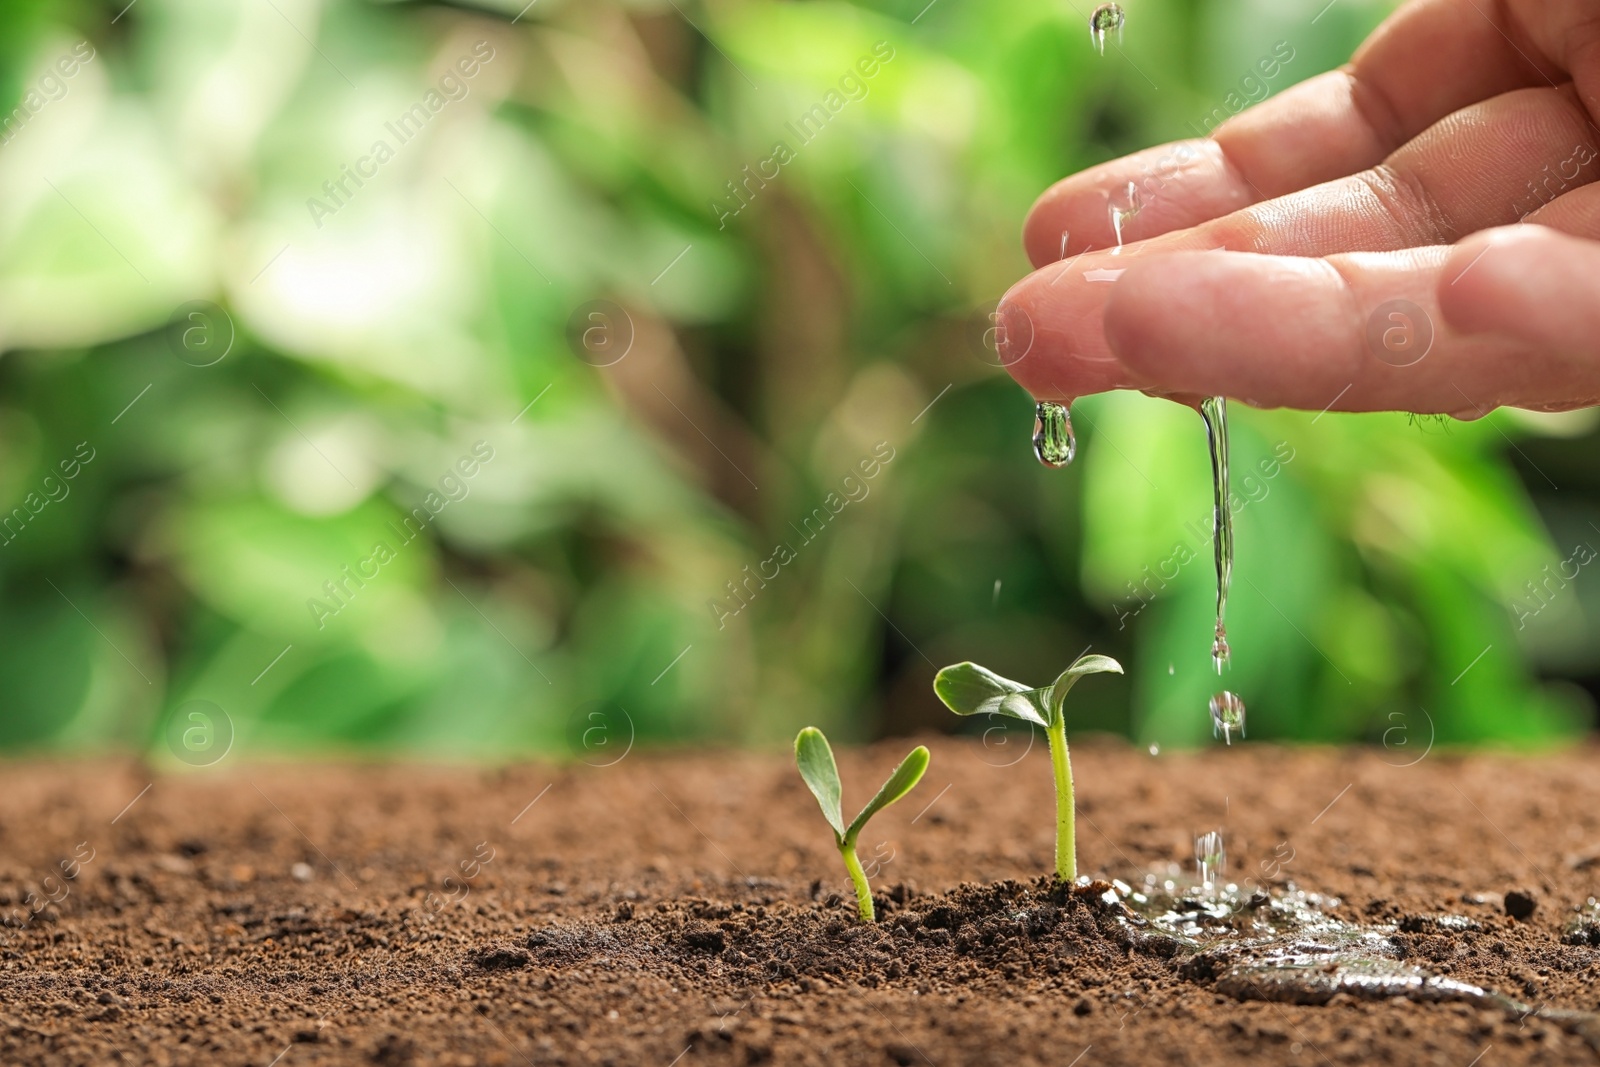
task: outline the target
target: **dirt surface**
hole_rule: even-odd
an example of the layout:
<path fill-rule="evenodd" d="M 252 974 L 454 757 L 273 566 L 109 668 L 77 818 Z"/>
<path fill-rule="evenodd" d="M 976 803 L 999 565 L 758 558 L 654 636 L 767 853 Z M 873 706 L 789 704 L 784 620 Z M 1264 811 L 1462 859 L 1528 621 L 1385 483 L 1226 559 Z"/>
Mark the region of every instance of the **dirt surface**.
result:
<path fill-rule="evenodd" d="M 929 1064 L 1436 1064 L 1600 1064 L 1591 1042 L 1547 1013 L 1600 1008 L 1600 933 L 1568 926 L 1600 884 L 1600 751 L 1528 759 L 1431 753 L 1411 767 L 1391 751 L 1287 750 L 1256 746 L 1156 757 L 1110 742 L 1075 743 L 1081 871 L 1130 883 L 1192 879 L 1194 834 L 1219 827 L 1226 833 L 1229 880 L 1340 898 L 1329 913 L 1350 923 L 1392 925 L 1385 944 L 1408 965 L 1507 994 L 1539 1009 L 1523 1017 L 1480 1004 L 1336 996 L 1321 1006 L 1259 1000 L 1093 893 L 1051 887 L 1052 795 L 1043 743 L 1016 764 L 979 745 L 937 738 L 924 784 L 868 827 L 860 850 L 878 888 L 882 922 L 862 928 L 821 814 L 782 755 L 631 756 L 609 767 L 454 768 L 244 765 L 167 776 L 130 762 L 7 765 L 0 819 L 0 951 L 0 1063 L 325 1064 Z M 847 810 L 858 809 L 909 744 L 840 753 Z"/>

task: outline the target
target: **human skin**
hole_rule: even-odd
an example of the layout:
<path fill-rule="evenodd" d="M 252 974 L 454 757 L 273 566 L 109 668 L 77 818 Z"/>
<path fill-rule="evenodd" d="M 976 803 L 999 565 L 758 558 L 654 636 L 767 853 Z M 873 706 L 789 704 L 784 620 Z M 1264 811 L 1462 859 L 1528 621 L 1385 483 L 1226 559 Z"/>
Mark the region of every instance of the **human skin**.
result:
<path fill-rule="evenodd" d="M 1041 195 L 1025 223 L 1024 244 L 1036 270 L 1008 291 L 1000 306 L 1002 357 L 1018 382 L 1041 400 L 1063 400 L 1124 387 L 1181 400 L 1223 394 L 1258 406 L 1359 411 L 1400 410 L 1473 418 L 1501 405 L 1556 411 L 1600 403 L 1600 9 L 1592 0 L 1411 0 L 1377 29 L 1346 66 L 1292 87 L 1225 122 L 1210 138 L 1154 147 L 1065 178 Z M 1416 362 L 1383 358 L 1368 335 L 1394 299 L 1416 305 L 1405 325 L 1432 333 L 1432 344 Z M 1116 253 L 1108 206 L 1123 202 L 1130 181 L 1140 190 L 1141 209 L 1122 223 L 1126 246 Z"/>

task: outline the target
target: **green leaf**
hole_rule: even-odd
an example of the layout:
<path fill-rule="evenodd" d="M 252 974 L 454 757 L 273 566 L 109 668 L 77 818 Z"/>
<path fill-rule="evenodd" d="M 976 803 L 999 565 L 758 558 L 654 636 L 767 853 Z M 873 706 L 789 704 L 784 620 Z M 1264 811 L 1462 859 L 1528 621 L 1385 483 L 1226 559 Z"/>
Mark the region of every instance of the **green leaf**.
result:
<path fill-rule="evenodd" d="M 1121 663 L 1109 657 L 1098 655 L 1089 655 L 1081 657 L 1059 675 L 1046 692 L 1045 703 L 1052 722 L 1060 716 L 1066 695 L 1077 681 L 1085 675 L 1100 673 L 1124 673 Z"/>
<path fill-rule="evenodd" d="M 797 736 L 795 744 L 796 762 L 802 778 L 817 800 L 824 816 L 841 839 L 845 832 L 841 809 L 841 784 L 831 747 L 821 731 L 813 727 L 806 727 Z"/>
<path fill-rule="evenodd" d="M 934 680 L 934 691 L 950 710 L 959 715 L 999 714 L 1044 726 L 1048 724 L 1043 715 L 1040 700 L 1046 693 L 1005 678 L 971 662 L 964 662 L 941 669 Z"/>
<path fill-rule="evenodd" d="M 929 749 L 919 745 L 903 759 L 888 780 L 852 823 L 845 833 L 845 841 L 852 843 L 871 817 L 910 792 L 920 780 L 928 767 L 930 759 Z"/>

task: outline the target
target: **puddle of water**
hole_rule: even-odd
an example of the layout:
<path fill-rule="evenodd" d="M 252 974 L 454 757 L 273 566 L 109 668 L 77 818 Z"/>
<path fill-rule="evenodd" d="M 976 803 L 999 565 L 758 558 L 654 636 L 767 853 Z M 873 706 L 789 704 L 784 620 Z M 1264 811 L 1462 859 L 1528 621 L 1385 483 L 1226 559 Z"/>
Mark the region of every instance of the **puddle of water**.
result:
<path fill-rule="evenodd" d="M 1563 941 L 1568 944 L 1600 947 L 1600 902 L 1591 896 L 1585 907 L 1568 919 L 1563 928 Z"/>
<path fill-rule="evenodd" d="M 1150 934 L 1170 938 L 1189 959 L 1182 967 L 1192 978 L 1210 978 L 1218 992 L 1241 999 L 1321 1006 L 1340 993 L 1365 999 L 1402 998 L 1420 1003 L 1464 1002 L 1499 1011 L 1512 1018 L 1540 1017 L 1580 1036 L 1600 1053 L 1600 1013 L 1534 1007 L 1488 988 L 1434 974 L 1403 960 L 1397 934 L 1420 924 L 1456 932 L 1482 928 L 1468 916 L 1446 915 L 1404 920 L 1401 925 L 1352 923 L 1328 914 L 1340 900 L 1292 888 L 1274 892 L 1241 889 L 1237 884 L 1184 886 L 1170 879 L 1159 883 L 1152 874 L 1137 890 L 1118 881 L 1106 897 L 1126 909 L 1124 921 Z M 1600 938 L 1600 904 L 1592 904 L 1568 923 L 1568 939 Z"/>

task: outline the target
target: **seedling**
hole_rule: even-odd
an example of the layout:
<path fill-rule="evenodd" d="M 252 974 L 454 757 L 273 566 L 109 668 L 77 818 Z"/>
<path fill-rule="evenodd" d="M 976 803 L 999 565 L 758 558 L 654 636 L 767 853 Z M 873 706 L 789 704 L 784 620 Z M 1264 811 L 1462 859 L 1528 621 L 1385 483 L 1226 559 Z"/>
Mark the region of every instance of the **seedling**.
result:
<path fill-rule="evenodd" d="M 831 746 L 821 731 L 808 726 L 800 732 L 795 743 L 796 762 L 801 776 L 819 804 L 835 835 L 836 843 L 854 886 L 861 922 L 872 922 L 876 918 L 871 889 L 856 852 L 857 838 L 871 817 L 910 792 L 920 780 L 928 765 L 930 757 L 927 747 L 918 746 L 905 757 L 876 795 L 847 827 L 843 822 L 841 810 L 842 788 Z"/>
<path fill-rule="evenodd" d="M 1080 657 L 1049 686 L 1037 690 L 1005 678 L 969 661 L 939 670 L 934 682 L 935 693 L 957 715 L 1000 714 L 1045 728 L 1054 775 L 1057 805 L 1056 867 L 1058 878 L 1071 883 L 1076 877 L 1074 793 L 1062 707 L 1068 691 L 1082 676 L 1097 673 L 1124 673 L 1120 664 L 1107 656 L 1092 655 Z"/>

